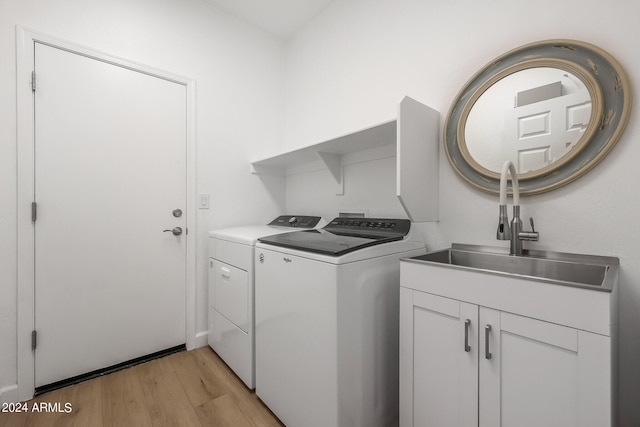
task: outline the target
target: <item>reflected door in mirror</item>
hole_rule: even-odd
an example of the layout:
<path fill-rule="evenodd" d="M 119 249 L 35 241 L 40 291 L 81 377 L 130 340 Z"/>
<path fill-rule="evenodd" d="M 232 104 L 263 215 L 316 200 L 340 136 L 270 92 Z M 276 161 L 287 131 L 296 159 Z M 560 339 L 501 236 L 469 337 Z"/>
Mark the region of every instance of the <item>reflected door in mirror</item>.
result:
<path fill-rule="evenodd" d="M 570 95 L 559 96 L 522 106 L 509 109 L 505 112 L 505 132 L 503 142 L 503 158 L 513 161 L 519 173 L 525 173 L 541 169 L 555 162 L 575 149 L 576 145 L 586 130 L 591 114 L 591 101 L 587 90 L 583 89 Z"/>
<path fill-rule="evenodd" d="M 504 77 L 488 88 L 476 101 L 469 113 L 464 132 L 464 142 L 472 158 L 479 166 L 499 174 L 505 161 L 509 160 L 516 165 L 518 173 L 532 172 L 545 167 L 559 160 L 576 146 L 591 118 L 591 101 L 589 93 L 584 83 L 574 75 L 562 69 L 547 67 L 537 67 L 518 71 Z"/>

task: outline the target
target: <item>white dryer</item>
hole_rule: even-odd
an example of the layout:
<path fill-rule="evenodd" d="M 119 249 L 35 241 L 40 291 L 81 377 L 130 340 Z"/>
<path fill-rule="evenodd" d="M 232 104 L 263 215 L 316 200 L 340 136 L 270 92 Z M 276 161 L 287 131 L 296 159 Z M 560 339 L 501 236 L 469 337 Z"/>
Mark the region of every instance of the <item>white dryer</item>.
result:
<path fill-rule="evenodd" d="M 255 388 L 254 287 L 254 247 L 258 238 L 266 236 L 323 226 L 326 222 L 321 217 L 282 215 L 266 225 L 245 226 L 214 230 L 209 233 L 208 313 L 208 343 L 216 352 L 249 388 Z"/>
<path fill-rule="evenodd" d="M 337 218 L 322 229 L 292 232 L 259 239 L 255 252 L 256 304 L 256 393 L 287 427 L 360 427 L 393 426 L 398 424 L 399 295 L 399 259 L 426 253 L 425 243 L 409 240 L 410 221 L 401 219 L 371 219 Z"/>

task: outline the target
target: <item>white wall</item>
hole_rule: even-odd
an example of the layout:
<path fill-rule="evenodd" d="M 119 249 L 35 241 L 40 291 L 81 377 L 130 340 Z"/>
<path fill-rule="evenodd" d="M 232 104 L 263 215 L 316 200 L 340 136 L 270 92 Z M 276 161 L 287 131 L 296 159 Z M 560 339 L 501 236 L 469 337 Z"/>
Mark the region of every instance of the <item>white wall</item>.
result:
<path fill-rule="evenodd" d="M 389 150 L 392 146 L 386 146 L 381 149 L 372 149 L 367 152 L 343 156 L 343 178 L 344 188 L 337 185 L 326 166 L 322 169 L 292 174 L 287 177 L 287 211 L 296 214 L 301 213 L 323 216 L 328 222 L 340 213 L 363 213 L 368 217 L 406 218 L 407 216 L 396 196 L 396 178 L 388 179 L 389 176 L 396 177 L 396 165 L 395 150 Z M 341 196 L 335 196 L 339 192 L 343 192 Z M 358 154 L 369 154 L 364 156 L 358 156 Z"/>
<path fill-rule="evenodd" d="M 633 97 L 638 100 L 640 61 L 634 41 L 640 39 L 640 2 L 624 0 L 544 0 L 532 2 L 458 0 L 437 2 L 413 0 L 339 0 L 288 42 L 286 78 L 286 146 L 294 147 L 328 139 L 393 117 L 397 102 L 406 94 L 440 111 L 442 122 L 456 93 L 474 73 L 498 55 L 523 44 L 551 38 L 570 38 L 592 43 L 606 50 L 619 61 L 631 80 Z M 621 262 L 620 289 L 621 299 L 620 410 L 622 426 L 640 426 L 640 407 L 637 403 L 640 386 L 640 260 L 639 230 L 640 202 L 634 184 L 640 177 L 637 164 L 640 157 L 640 107 L 632 111 L 627 130 L 611 154 L 593 170 L 572 184 L 547 194 L 523 198 L 523 217 L 534 216 L 541 240 L 529 247 L 557 251 L 618 256 Z M 455 242 L 494 245 L 507 245 L 495 240 L 498 198 L 473 189 L 458 177 L 440 152 L 440 222 L 434 239 L 445 245 Z M 314 188 L 321 191 L 326 210 L 335 210 L 342 203 L 339 196 L 330 195 L 330 185 L 318 185 Z M 301 194 L 289 183 L 287 206 L 295 206 Z M 316 177 L 309 174 L 298 178 L 313 184 Z M 389 170 L 380 169 L 390 179 L 394 179 Z M 389 200 L 388 188 L 380 198 Z"/>
<path fill-rule="evenodd" d="M 16 144 L 16 25 L 47 34 L 146 65 L 196 79 L 197 188 L 199 193 L 211 193 L 211 210 L 198 210 L 197 231 L 198 260 L 197 279 L 197 332 L 206 332 L 206 236 L 209 229 L 245 223 L 264 223 L 282 212 L 285 195 L 282 179 L 250 175 L 248 171 L 250 160 L 273 151 L 282 142 L 284 73 L 284 49 L 282 41 L 239 21 L 199 0 L 0 0 L 0 225 L 0 313 L 0 393 L 10 391 L 16 382 Z"/>

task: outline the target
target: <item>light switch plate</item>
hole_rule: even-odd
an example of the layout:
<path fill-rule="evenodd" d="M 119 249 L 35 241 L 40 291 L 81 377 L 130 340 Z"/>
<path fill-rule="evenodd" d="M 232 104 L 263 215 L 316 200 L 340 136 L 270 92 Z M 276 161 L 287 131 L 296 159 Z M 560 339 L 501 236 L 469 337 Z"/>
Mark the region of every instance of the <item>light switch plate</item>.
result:
<path fill-rule="evenodd" d="M 199 194 L 198 198 L 199 202 L 199 209 L 209 209 L 209 194 L 203 193 L 204 194 Z"/>

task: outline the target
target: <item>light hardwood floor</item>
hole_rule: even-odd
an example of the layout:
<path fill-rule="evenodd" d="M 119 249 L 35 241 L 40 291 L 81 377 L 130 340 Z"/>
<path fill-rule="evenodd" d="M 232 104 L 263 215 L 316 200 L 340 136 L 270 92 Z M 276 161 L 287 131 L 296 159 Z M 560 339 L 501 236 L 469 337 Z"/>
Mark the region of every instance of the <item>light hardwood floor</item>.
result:
<path fill-rule="evenodd" d="M 188 352 L 181 352 L 100 377 L 44 394 L 28 402 L 29 413 L 0 413 L 0 427 L 26 426 L 137 427 L 191 426 L 198 427 L 280 427 L 284 426 L 238 378 L 208 346 Z M 35 402 L 57 404 L 64 410 L 66 402 L 71 404 L 71 412 L 39 413 L 31 411 Z"/>

